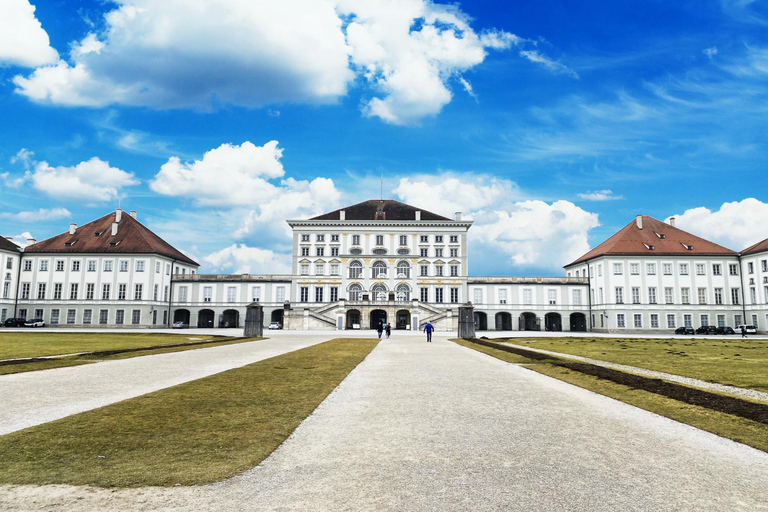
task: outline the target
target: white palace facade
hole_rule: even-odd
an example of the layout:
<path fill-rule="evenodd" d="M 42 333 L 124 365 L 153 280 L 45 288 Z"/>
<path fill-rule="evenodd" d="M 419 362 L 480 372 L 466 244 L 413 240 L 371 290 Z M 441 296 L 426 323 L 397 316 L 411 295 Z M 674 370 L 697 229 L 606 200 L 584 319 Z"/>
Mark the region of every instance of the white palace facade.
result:
<path fill-rule="evenodd" d="M 370 200 L 307 219 L 288 220 L 293 236 L 292 274 L 199 274 L 197 264 L 137 221 L 136 212 L 115 211 L 80 227 L 73 223 L 67 232 L 22 248 L 0 238 L 0 264 L 4 270 L 0 318 L 42 318 L 48 326 L 163 327 L 180 320 L 194 327 L 243 327 L 246 307 L 254 302 L 264 307 L 264 320 L 292 330 L 372 329 L 381 319 L 396 329 L 420 329 L 428 320 L 439 330 L 457 330 L 459 306 L 472 305 L 477 330 L 530 330 L 665 333 L 682 326 L 753 324 L 763 332 L 768 324 L 768 239 L 738 253 L 646 216 L 640 216 L 593 250 L 565 267 L 565 277 L 469 277 L 466 236 L 472 224 L 457 213 L 452 219 L 393 200 Z"/>

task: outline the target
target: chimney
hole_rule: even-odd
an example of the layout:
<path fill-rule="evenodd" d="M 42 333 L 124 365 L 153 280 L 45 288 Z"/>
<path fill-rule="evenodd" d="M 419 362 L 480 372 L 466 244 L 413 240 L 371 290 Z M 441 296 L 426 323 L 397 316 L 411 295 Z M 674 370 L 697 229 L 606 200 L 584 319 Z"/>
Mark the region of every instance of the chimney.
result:
<path fill-rule="evenodd" d="M 415 220 L 420 221 L 421 219 L 421 211 L 418 211 L 418 209 L 415 213 Z"/>
<path fill-rule="evenodd" d="M 340 218 L 340 220 L 345 220 L 346 216 L 345 214 L 346 214 L 345 210 L 340 210 L 339 214 Z"/>
<path fill-rule="evenodd" d="M 130 216 L 134 219 L 138 218 L 137 217 L 137 211 L 135 210 L 131 210 L 130 212 Z"/>
<path fill-rule="evenodd" d="M 75 234 L 77 228 L 77 224 L 75 223 L 70 223 L 69 226 L 69 234 L 71 235 Z"/>
<path fill-rule="evenodd" d="M 117 234 L 118 230 L 118 224 L 117 222 L 113 222 L 111 225 L 111 235 L 114 236 Z M 120 211 L 119 209 L 118 212 Z"/>
<path fill-rule="evenodd" d="M 461 221 L 462 216 L 462 212 L 455 212 L 455 220 L 457 221 Z"/>
<path fill-rule="evenodd" d="M 670 217 L 669 220 L 669 225 L 673 227 L 675 227 L 675 217 Z"/>
<path fill-rule="evenodd" d="M 36 239 L 32 238 L 28 238 L 27 241 L 27 245 L 32 245 L 36 243 Z"/>
<path fill-rule="evenodd" d="M 636 218 L 636 222 L 638 229 L 642 230 L 643 228 L 643 226 L 642 215 L 637 215 Z"/>
<path fill-rule="evenodd" d="M 121 220 L 122 215 L 122 211 L 119 207 L 115 212 L 115 222 L 118 222 L 118 224 Z"/>

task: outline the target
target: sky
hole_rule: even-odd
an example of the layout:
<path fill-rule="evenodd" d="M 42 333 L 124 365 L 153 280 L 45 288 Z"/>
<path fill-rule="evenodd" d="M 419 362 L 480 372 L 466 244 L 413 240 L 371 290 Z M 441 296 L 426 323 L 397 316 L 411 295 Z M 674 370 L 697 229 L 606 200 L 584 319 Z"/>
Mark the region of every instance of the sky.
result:
<path fill-rule="evenodd" d="M 0 236 L 41 240 L 66 231 L 70 222 L 82 225 L 118 208 L 138 211 L 138 220 L 201 264 L 200 273 L 290 273 L 291 238 L 285 219 L 305 218 L 383 195 L 451 218 L 458 211 L 475 222 L 469 232 L 469 275 L 564 275 L 563 267 L 642 214 L 665 220 L 674 215 L 678 227 L 738 251 L 768 237 L 768 171 L 768 0 L 649 0 L 616 2 L 576 0 L 430 2 L 426 0 L 92 0 L 0 0 Z"/>

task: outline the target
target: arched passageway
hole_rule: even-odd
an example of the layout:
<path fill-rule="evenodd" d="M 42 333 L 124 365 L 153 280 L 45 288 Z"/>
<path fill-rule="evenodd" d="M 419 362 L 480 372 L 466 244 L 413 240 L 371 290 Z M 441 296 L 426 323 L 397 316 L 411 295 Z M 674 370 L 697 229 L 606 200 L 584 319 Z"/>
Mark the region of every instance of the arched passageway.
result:
<path fill-rule="evenodd" d="M 189 325 L 190 317 L 190 311 L 186 309 L 179 309 L 174 311 L 174 317 L 173 322 L 184 322 Z"/>
<path fill-rule="evenodd" d="M 276 309 L 278 310 L 273 310 L 270 317 L 270 322 L 278 322 L 281 328 L 283 327 L 284 313 L 285 312 L 281 309 Z"/>
<path fill-rule="evenodd" d="M 370 312 L 370 328 L 375 330 L 381 321 L 384 326 L 387 322 L 387 315 L 385 310 L 377 309 Z"/>
<path fill-rule="evenodd" d="M 487 314 L 483 312 L 474 312 L 474 321 L 475 329 L 484 331 L 487 330 Z"/>
<path fill-rule="evenodd" d="M 361 315 L 359 310 L 355 309 L 349 309 L 346 314 L 346 328 L 349 329 L 360 328 L 361 320 Z"/>
<path fill-rule="evenodd" d="M 562 331 L 562 322 L 561 315 L 557 313 L 547 313 L 545 316 L 545 329 L 548 331 Z"/>
<path fill-rule="evenodd" d="M 410 312 L 407 310 L 398 310 L 396 314 L 396 320 L 395 329 L 407 329 L 410 324 Z"/>
<path fill-rule="evenodd" d="M 215 315 L 213 310 L 207 309 L 203 309 L 198 312 L 198 318 L 197 327 L 204 328 L 209 328 L 214 327 L 214 323 Z"/>
<path fill-rule="evenodd" d="M 587 323 L 585 314 L 581 313 L 572 313 L 570 316 L 570 331 L 577 332 L 587 332 Z"/>
<path fill-rule="evenodd" d="M 540 325 L 539 320 L 534 313 L 530 312 L 525 312 L 520 315 L 519 320 L 519 330 L 526 331 L 536 331 L 540 330 Z"/>
<path fill-rule="evenodd" d="M 219 327 L 226 328 L 237 328 L 239 323 L 239 313 L 237 310 L 229 309 L 223 312 L 220 319 L 220 323 Z"/>
<path fill-rule="evenodd" d="M 512 331 L 512 318 L 510 313 L 506 312 L 498 312 L 495 317 L 495 325 L 496 330 L 501 331 Z"/>

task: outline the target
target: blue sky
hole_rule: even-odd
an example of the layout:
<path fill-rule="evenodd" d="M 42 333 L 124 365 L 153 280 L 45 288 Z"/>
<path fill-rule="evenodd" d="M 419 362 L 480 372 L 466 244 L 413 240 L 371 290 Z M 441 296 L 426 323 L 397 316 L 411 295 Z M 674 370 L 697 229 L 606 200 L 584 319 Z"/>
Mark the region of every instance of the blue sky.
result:
<path fill-rule="evenodd" d="M 767 237 L 768 197 L 765 186 L 768 120 L 768 0 L 603 2 L 577 1 L 431 3 L 424 0 L 313 0 L 196 2 L 135 0 L 78 2 L 2 0 L 0 12 L 0 235 L 43 239 L 65 231 L 69 222 L 86 223 L 117 207 L 138 211 L 140 221 L 201 263 L 203 272 L 286 272 L 289 268 L 290 239 L 284 219 L 305 217 L 379 196 L 381 175 L 386 196 L 452 217 L 455 210 L 474 220 L 469 258 L 471 275 L 562 275 L 562 267 L 641 214 L 663 219 L 676 215 L 677 226 L 738 251 Z"/>

